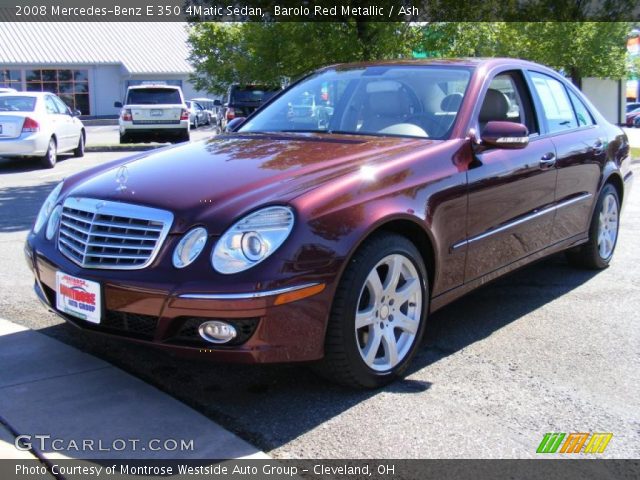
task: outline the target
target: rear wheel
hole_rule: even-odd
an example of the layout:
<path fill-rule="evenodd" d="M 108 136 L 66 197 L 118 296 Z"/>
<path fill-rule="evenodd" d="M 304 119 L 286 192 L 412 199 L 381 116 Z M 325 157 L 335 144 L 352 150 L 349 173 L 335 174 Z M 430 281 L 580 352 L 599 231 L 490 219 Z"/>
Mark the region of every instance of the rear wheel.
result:
<path fill-rule="evenodd" d="M 81 133 L 78 145 L 74 150 L 73 153 L 74 157 L 84 157 L 85 151 L 85 136 L 84 132 L 81 132 Z"/>
<path fill-rule="evenodd" d="M 120 144 L 126 144 L 131 143 L 131 138 L 128 134 L 124 133 L 125 134 L 120 134 Z"/>
<path fill-rule="evenodd" d="M 55 138 L 51 137 L 49 141 L 48 147 L 46 152 L 44 156 L 40 158 L 41 165 L 45 168 L 53 168 L 57 161 L 57 144 Z"/>
<path fill-rule="evenodd" d="M 572 265 L 594 269 L 603 269 L 608 267 L 614 253 L 617 241 L 619 226 L 619 218 L 620 202 L 616 188 L 610 184 L 606 184 L 602 190 L 592 217 L 589 232 L 589 242 L 573 249 L 567 251 L 567 259 Z"/>
<path fill-rule="evenodd" d="M 395 234 L 380 234 L 366 241 L 350 262 L 337 289 L 327 330 L 324 359 L 316 366 L 319 373 L 329 379 L 348 386 L 362 388 L 375 388 L 389 383 L 402 375 L 406 370 L 419 345 L 423 334 L 428 302 L 427 274 L 421 255 L 414 245 L 406 238 Z"/>
<path fill-rule="evenodd" d="M 197 116 L 196 116 L 194 120 L 194 127 L 192 128 L 197 129 L 199 126 L 199 124 Z"/>

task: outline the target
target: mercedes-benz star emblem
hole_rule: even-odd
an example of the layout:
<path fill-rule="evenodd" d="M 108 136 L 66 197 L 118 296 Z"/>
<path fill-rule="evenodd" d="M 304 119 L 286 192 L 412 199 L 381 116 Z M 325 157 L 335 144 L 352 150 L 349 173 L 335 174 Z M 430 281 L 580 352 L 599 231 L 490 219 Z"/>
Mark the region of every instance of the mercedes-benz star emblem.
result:
<path fill-rule="evenodd" d="M 127 167 L 123 164 L 118 170 L 116 174 L 116 181 L 119 185 L 116 190 L 121 192 L 127 189 L 126 182 L 127 184 L 128 178 L 128 171 Z"/>

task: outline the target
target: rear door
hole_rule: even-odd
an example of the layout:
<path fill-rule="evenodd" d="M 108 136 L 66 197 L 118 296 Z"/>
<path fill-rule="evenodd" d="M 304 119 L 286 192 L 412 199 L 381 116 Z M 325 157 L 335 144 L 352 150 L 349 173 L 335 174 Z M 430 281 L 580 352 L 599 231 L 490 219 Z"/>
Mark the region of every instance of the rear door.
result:
<path fill-rule="evenodd" d="M 57 132 L 59 140 L 59 150 L 69 150 L 78 146 L 80 134 L 80 125 L 72 115 L 68 106 L 57 97 L 53 95 L 49 97 L 53 100 L 57 110 Z"/>
<path fill-rule="evenodd" d="M 475 159 L 468 173 L 469 193 L 467 232 L 467 259 L 465 271 L 465 282 L 473 280 L 519 260 L 547 246 L 551 235 L 553 220 L 553 210 L 549 207 L 554 203 L 557 171 L 553 163 L 556 148 L 551 140 L 540 135 L 540 128 L 531 95 L 522 71 L 514 70 L 500 73 L 493 78 L 484 96 L 478 116 L 478 126 L 481 135 L 483 126 L 489 121 L 509 121 L 525 124 L 529 131 L 529 144 L 523 149 L 514 150 L 490 148 L 475 154 Z"/>
<path fill-rule="evenodd" d="M 126 104 L 132 113 L 132 119 L 134 124 L 179 124 L 182 110 L 182 99 L 179 90 L 174 88 L 152 87 L 147 88 L 138 88 L 129 90 L 128 96 Z"/>
<path fill-rule="evenodd" d="M 592 114 L 576 93 L 572 91 L 570 87 L 559 80 L 540 72 L 528 71 L 536 101 L 540 106 L 538 110 L 542 115 L 541 119 L 556 149 L 556 166 L 558 173 L 555 203 L 557 207 L 551 240 L 553 243 L 584 234 L 588 229 L 591 209 L 595 198 L 602 170 L 606 161 L 606 136 L 595 122 Z"/>

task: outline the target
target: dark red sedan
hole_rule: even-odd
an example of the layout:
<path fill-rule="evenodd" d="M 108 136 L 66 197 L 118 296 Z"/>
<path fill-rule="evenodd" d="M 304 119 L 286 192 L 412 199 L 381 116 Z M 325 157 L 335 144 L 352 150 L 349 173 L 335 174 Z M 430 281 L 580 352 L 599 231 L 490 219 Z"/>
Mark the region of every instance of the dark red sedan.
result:
<path fill-rule="evenodd" d="M 375 388 L 403 374 L 420 343 L 428 315 L 486 282 L 554 252 L 565 251 L 571 263 L 595 269 L 606 268 L 613 255 L 618 234 L 620 209 L 632 177 L 627 136 L 608 122 L 576 88 L 556 72 L 536 64 L 508 59 L 345 64 L 321 69 L 289 87 L 245 120 L 236 120 L 235 131 L 204 141 L 142 154 L 88 170 L 64 180 L 46 199 L 24 249 L 36 279 L 35 290 L 45 304 L 74 325 L 206 358 L 240 362 L 278 362 L 311 361 L 328 377 L 347 385 Z M 291 108 L 311 103 L 312 107 L 291 115 Z"/>

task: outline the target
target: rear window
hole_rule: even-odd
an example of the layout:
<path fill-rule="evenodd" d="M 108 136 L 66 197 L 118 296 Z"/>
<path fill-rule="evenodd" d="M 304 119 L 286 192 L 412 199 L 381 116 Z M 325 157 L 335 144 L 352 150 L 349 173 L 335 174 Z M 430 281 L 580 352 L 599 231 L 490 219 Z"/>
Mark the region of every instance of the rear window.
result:
<path fill-rule="evenodd" d="M 179 91 L 176 89 L 160 88 L 150 88 L 146 89 L 135 89 L 129 90 L 127 101 L 127 104 L 147 105 L 160 104 L 182 104 L 182 100 Z"/>
<path fill-rule="evenodd" d="M 238 88 L 232 89 L 230 97 L 230 103 L 240 102 L 243 103 L 261 103 L 267 100 L 272 96 L 276 94 L 279 90 L 278 88 L 259 86 L 254 87 Z"/>
<path fill-rule="evenodd" d="M 36 102 L 36 97 L 18 96 L 0 96 L 0 111 L 9 111 L 26 112 L 30 112 L 34 111 Z"/>

